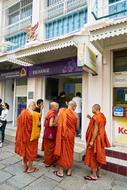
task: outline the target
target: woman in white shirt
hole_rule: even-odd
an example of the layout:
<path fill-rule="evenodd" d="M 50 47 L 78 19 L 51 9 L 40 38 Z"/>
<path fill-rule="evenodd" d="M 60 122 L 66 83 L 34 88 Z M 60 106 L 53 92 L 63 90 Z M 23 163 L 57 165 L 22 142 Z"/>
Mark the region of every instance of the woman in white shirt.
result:
<path fill-rule="evenodd" d="M 3 107 L 3 109 L 0 116 L 0 147 L 2 147 L 2 143 L 4 142 L 5 132 L 6 125 L 7 123 L 7 119 L 9 107 L 10 106 L 6 103 L 4 103 L 2 107 Z"/>

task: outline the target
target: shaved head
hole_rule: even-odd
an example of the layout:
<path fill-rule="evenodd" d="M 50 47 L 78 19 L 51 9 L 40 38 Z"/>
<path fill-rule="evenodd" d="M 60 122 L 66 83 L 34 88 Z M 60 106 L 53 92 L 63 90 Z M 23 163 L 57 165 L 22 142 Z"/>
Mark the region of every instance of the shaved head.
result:
<path fill-rule="evenodd" d="M 59 106 L 59 104 L 55 102 L 51 102 L 50 105 L 50 109 L 58 110 Z"/>
<path fill-rule="evenodd" d="M 77 105 L 75 101 L 71 100 L 70 102 L 69 100 L 68 107 L 69 108 L 73 110 L 75 110 Z"/>
<path fill-rule="evenodd" d="M 92 112 L 95 113 L 100 111 L 101 109 L 100 105 L 98 104 L 94 104 L 92 107 Z"/>
<path fill-rule="evenodd" d="M 33 110 L 35 109 L 36 105 L 37 104 L 33 101 L 32 100 L 29 104 L 29 108 Z"/>

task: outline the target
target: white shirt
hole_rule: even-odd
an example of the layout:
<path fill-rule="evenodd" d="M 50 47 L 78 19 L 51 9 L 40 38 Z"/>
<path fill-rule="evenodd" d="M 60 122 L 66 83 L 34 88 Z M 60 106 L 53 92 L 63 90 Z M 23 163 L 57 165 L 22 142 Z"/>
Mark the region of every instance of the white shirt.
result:
<path fill-rule="evenodd" d="M 76 102 L 77 106 L 75 110 L 76 113 L 81 113 L 82 111 L 82 98 L 77 96 L 72 99 L 72 100 Z"/>
<path fill-rule="evenodd" d="M 1 121 L 6 121 L 7 119 L 8 113 L 8 109 L 3 109 L 5 110 L 2 110 L 0 118 Z"/>

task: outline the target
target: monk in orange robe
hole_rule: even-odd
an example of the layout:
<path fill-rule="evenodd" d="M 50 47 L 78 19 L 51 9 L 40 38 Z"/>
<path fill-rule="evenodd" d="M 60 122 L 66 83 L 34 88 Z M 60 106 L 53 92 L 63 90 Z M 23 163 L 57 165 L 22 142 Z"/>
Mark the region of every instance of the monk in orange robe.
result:
<path fill-rule="evenodd" d="M 64 170 L 66 167 L 67 171 L 67 176 L 71 176 L 73 163 L 74 151 L 74 139 L 76 134 L 76 130 L 78 126 L 78 117 L 76 113 L 74 111 L 76 107 L 76 103 L 74 101 L 70 101 L 68 104 L 68 108 L 62 108 L 59 113 L 58 116 L 58 126 L 56 138 L 56 145 L 54 154 L 58 157 L 58 161 L 59 169 L 58 171 L 54 171 L 54 173 L 56 176 L 63 177 L 64 175 Z"/>
<path fill-rule="evenodd" d="M 51 102 L 50 105 L 50 109 L 46 115 L 45 117 L 44 126 L 45 127 L 44 132 L 42 146 L 42 150 L 44 150 L 44 161 L 45 167 L 50 167 L 50 166 L 55 164 L 56 163 L 56 159 L 54 155 L 55 144 L 56 140 L 57 124 L 57 118 L 58 110 L 59 106 L 58 103 L 54 102 Z"/>
<path fill-rule="evenodd" d="M 94 114 L 92 118 L 90 115 L 87 115 L 87 116 L 90 120 L 88 128 L 86 134 L 86 154 L 84 164 L 91 168 L 92 172 L 92 174 L 84 177 L 86 180 L 97 180 L 98 176 L 99 178 L 100 169 L 101 165 L 105 165 L 106 164 L 106 160 L 105 147 L 110 147 L 110 144 L 107 137 L 105 129 L 106 121 L 106 119 L 103 113 L 99 112 L 101 108 L 99 104 L 95 104 L 94 106 L 93 104 L 92 110 L 93 114 Z"/>
<path fill-rule="evenodd" d="M 36 126 L 37 124 L 37 129 L 38 131 L 38 127 L 40 131 L 39 124 L 39 118 L 41 117 L 41 113 L 34 112 L 33 110 L 34 110 L 36 106 L 35 102 L 31 101 L 33 102 L 30 102 L 28 109 L 23 110 L 19 116 L 18 115 L 17 124 L 16 139 L 15 148 L 15 152 L 22 157 L 23 157 L 24 168 L 24 172 L 30 173 L 35 172 L 39 169 L 33 167 L 33 161 L 36 160 L 38 148 L 38 142 L 39 134 L 34 140 L 34 133 L 33 129 L 35 128 L 36 131 L 35 125 Z M 35 134 L 36 136 L 36 132 L 35 130 Z M 33 125 L 34 123 L 34 127 Z"/>

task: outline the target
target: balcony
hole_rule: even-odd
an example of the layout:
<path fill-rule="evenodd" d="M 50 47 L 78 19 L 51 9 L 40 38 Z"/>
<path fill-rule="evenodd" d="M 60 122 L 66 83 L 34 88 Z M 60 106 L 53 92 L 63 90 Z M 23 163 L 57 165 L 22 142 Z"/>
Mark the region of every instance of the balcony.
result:
<path fill-rule="evenodd" d="M 53 19 L 57 17 L 63 16 L 69 13 L 80 9 L 87 6 L 87 0 L 54 0 L 50 1 L 49 5 L 46 9 L 44 16 L 46 21 L 49 20 Z"/>
<path fill-rule="evenodd" d="M 127 0 L 118 0 L 115 2 L 111 1 L 114 3 L 109 3 L 106 5 L 101 6 L 97 3 L 95 3 L 92 13 L 95 19 L 98 20 L 107 18 L 112 19 L 110 18 L 115 19 L 116 19 L 120 18 L 125 17 L 127 16 Z"/>
<path fill-rule="evenodd" d="M 32 20 L 32 16 L 30 16 L 17 22 L 13 24 L 6 26 L 3 31 L 4 36 L 11 36 L 17 33 L 25 30 L 25 28 L 29 26 L 30 24 L 31 26 Z"/>

